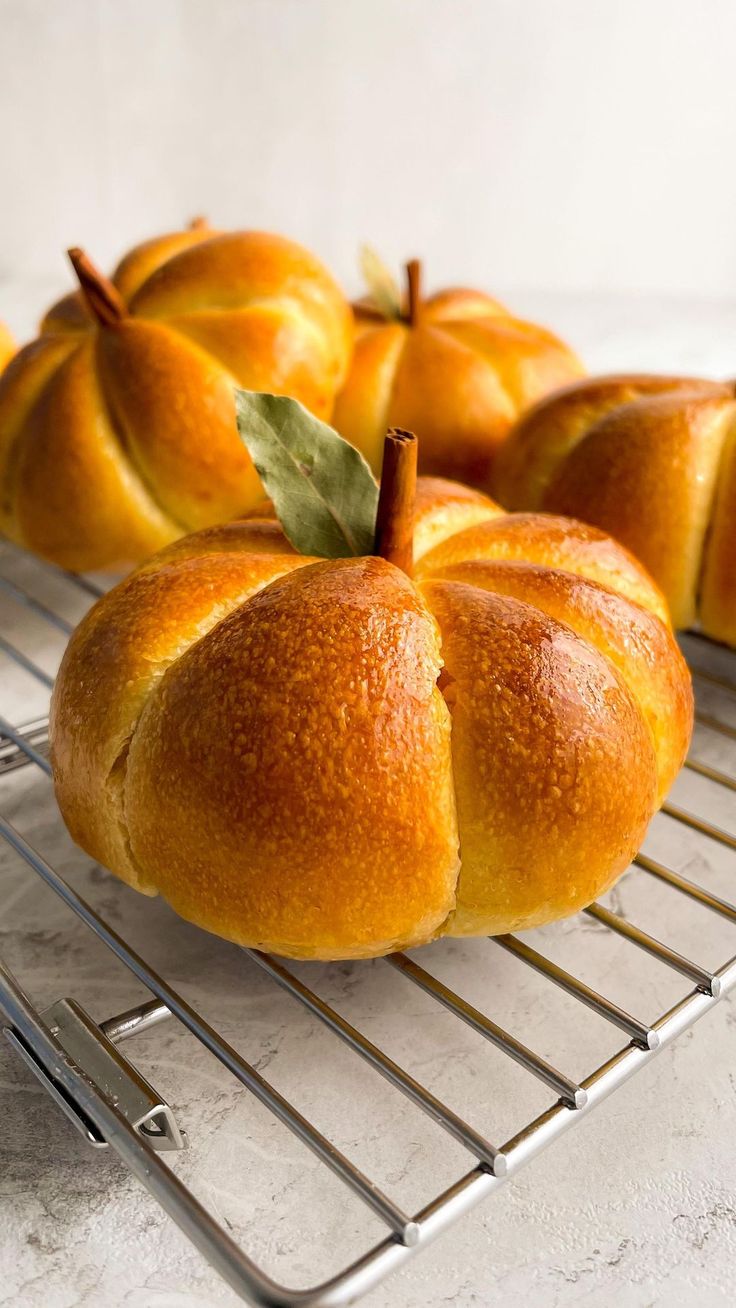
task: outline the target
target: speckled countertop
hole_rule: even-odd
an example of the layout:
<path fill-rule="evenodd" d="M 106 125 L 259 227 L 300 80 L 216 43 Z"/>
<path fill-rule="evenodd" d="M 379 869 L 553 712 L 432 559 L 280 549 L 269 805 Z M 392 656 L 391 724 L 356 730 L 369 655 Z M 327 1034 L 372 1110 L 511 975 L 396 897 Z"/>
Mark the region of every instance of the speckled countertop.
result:
<path fill-rule="evenodd" d="M 560 1141 L 364 1301 L 376 1308 L 436 1308 L 441 1304 L 549 1308 L 731 1305 L 736 1299 L 736 1009 L 728 999 Z M 265 1076 L 406 1209 L 415 1211 L 469 1168 L 465 1151 L 348 1052 L 236 949 L 181 922 L 160 902 L 142 899 L 118 884 L 76 850 L 62 828 L 47 779 L 29 765 L 0 778 L 0 809 Z M 202 1308 L 238 1301 L 114 1157 L 85 1147 L 13 1052 L 0 1045 L 0 1303 L 18 1308 Z M 135 1038 L 124 1050 L 175 1108 L 191 1143 L 172 1166 L 248 1252 L 285 1284 L 313 1284 L 361 1253 L 384 1233 L 376 1221 L 183 1030 L 171 1021 Z M 473 1124 L 501 1142 L 552 1101 L 552 1094 L 380 962 L 296 968 L 316 991 Z M 516 295 L 517 309 L 549 320 L 578 346 L 591 368 L 686 370 L 720 377 L 735 369 L 736 305 Z M 1 953 L 40 1005 L 71 994 L 100 1020 L 146 998 L 141 987 L 4 846 L 0 847 Z M 621 1035 L 488 942 L 444 942 L 422 953 L 422 963 L 574 1078 L 584 1076 L 622 1045 Z M 537 947 L 647 1021 L 658 1016 L 688 990 L 687 983 L 590 921 L 577 919 L 534 934 Z M 736 929 L 641 874 L 629 874 L 612 893 L 615 909 L 708 966 L 736 955 Z M 652 854 L 733 901 L 735 856 L 662 815 L 654 821 L 646 846 Z M 2 632 L 52 673 L 63 645 L 40 620 L 1 596 Z M 70 621 L 80 617 L 86 602 L 69 585 L 5 550 L 0 553 L 0 574 L 20 579 Z M 20 722 L 46 712 L 46 695 L 27 675 L 0 655 L 0 714 Z M 674 798 L 726 828 L 736 829 L 735 795 L 689 774 L 678 781 Z M 695 738 L 698 758 L 736 773 L 736 745 L 701 729 Z M 28 290 L 5 287 L 6 314 L 20 332 L 31 324 Z M 703 689 L 703 699 L 736 726 L 736 698 Z"/>

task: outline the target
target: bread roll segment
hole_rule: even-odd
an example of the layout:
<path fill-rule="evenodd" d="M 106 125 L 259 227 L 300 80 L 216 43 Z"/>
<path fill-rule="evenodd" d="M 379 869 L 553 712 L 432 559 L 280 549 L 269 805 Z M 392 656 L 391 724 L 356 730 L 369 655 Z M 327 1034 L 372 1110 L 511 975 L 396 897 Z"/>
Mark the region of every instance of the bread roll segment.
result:
<path fill-rule="evenodd" d="M 127 301 L 131 300 L 136 291 L 144 284 L 158 267 L 183 250 L 219 235 L 205 220 L 195 220 L 185 229 L 149 239 L 132 248 L 119 262 L 113 276 L 113 282 Z"/>
<path fill-rule="evenodd" d="M 392 425 L 421 433 L 421 465 L 427 472 L 482 486 L 488 486 L 495 452 L 510 428 L 518 412 L 498 373 L 477 350 L 441 330 L 439 325 L 428 324 L 418 332 L 405 331 L 405 340 L 393 380 L 388 418 Z M 369 366 L 365 358 L 367 337 L 357 340 L 346 404 L 350 401 L 354 375 L 360 383 L 362 371 Z M 333 421 L 340 431 L 355 444 L 357 435 L 346 420 L 342 397 L 338 397 Z M 382 429 L 374 435 L 380 444 L 384 433 Z"/>
<path fill-rule="evenodd" d="M 11 360 L 3 371 L 0 392 L 0 530 L 12 539 L 18 539 L 18 530 L 16 493 L 18 484 L 18 466 L 22 448 L 18 439 L 20 432 L 32 413 L 45 387 L 56 375 L 75 348 L 74 341 L 61 338 L 49 339 L 42 338 L 24 347 Z"/>
<path fill-rule="evenodd" d="M 151 495 L 146 482 L 131 464 L 101 401 L 92 362 L 93 345 L 90 339 L 83 340 L 62 363 L 42 391 L 25 423 L 26 438 L 17 448 L 16 523 L 26 546 L 72 570 L 83 569 L 92 549 L 100 549 L 98 542 L 104 541 L 104 553 L 98 552 L 98 562 L 107 567 L 123 566 L 128 558 L 151 549 L 160 549 L 179 534 L 180 528 Z M 77 530 L 70 536 L 68 525 L 71 517 L 77 524 Z"/>
<path fill-rule="evenodd" d="M 162 894 L 184 917 L 237 942 L 300 958 L 369 957 L 449 933 L 502 932 L 564 916 L 596 897 L 627 866 L 685 751 L 693 712 L 689 676 L 662 612 L 662 596 L 629 554 L 597 530 L 541 515 L 504 515 L 484 496 L 447 482 L 419 479 L 416 532 L 425 539 L 414 581 L 381 558 L 317 561 L 296 554 L 268 512 L 175 541 L 97 603 L 71 638 L 52 697 L 50 736 L 57 798 L 72 835 L 92 855 L 137 889 Z"/>
<path fill-rule="evenodd" d="M 420 477 L 418 481 L 415 508 L 414 537 L 414 557 L 415 563 L 448 538 L 465 529 L 492 518 L 505 515 L 503 509 L 486 495 L 461 483 L 437 477 Z"/>
<path fill-rule="evenodd" d="M 629 863 L 640 844 L 657 798 L 656 761 L 651 733 L 630 691 L 611 663 L 567 627 L 526 603 L 460 583 L 439 580 L 424 583 L 421 589 L 441 628 L 446 698 L 451 710 L 454 778 L 460 836 L 461 867 L 456 908 L 445 930 L 452 935 L 494 934 L 533 927 L 574 912 L 604 891 Z"/>
<path fill-rule="evenodd" d="M 516 560 L 564 570 L 610 586 L 668 623 L 667 604 L 657 586 L 630 553 L 602 531 L 573 519 L 543 514 L 502 514 L 459 531 L 425 554 L 418 562 L 416 573 L 421 578 L 437 575 L 449 565 L 470 560 Z"/>
<path fill-rule="evenodd" d="M 436 683 L 441 666 L 436 628 L 414 586 L 403 574 L 380 558 L 321 562 L 275 582 L 209 632 L 166 672 L 148 699 L 130 749 L 124 800 L 134 859 L 180 914 L 236 941 L 295 957 L 339 958 L 369 956 L 427 941 L 452 911 L 458 868 L 458 842 L 451 768 L 449 713 Z"/>
<path fill-rule="evenodd" d="M 226 369 L 193 343 L 163 323 L 128 318 L 113 330 L 100 331 L 96 346 L 96 362 L 100 380 L 100 401 L 107 404 L 112 420 L 120 432 L 126 454 L 178 528 L 177 534 L 235 516 L 243 505 L 256 500 L 262 492 L 260 482 L 249 456 L 235 430 L 234 381 Z"/>
<path fill-rule="evenodd" d="M 55 685 L 50 710 L 50 729 L 56 793 L 61 811 L 73 837 L 95 858 L 138 889 L 156 893 L 157 882 L 146 875 L 132 857 L 128 838 L 124 792 L 128 749 L 147 698 L 164 671 L 211 628 L 263 586 L 290 569 L 310 562 L 300 557 L 229 552 L 165 561 L 134 574 L 101 598 L 71 636 Z"/>
<path fill-rule="evenodd" d="M 651 612 L 596 581 L 559 569 L 515 561 L 472 560 L 447 566 L 436 574 L 438 579 L 457 582 L 524 601 L 575 631 L 613 664 L 640 707 L 651 732 L 657 758 L 659 802 L 665 797 L 682 765 L 691 736 L 693 717 L 693 698 L 686 664 L 671 630 Z"/>

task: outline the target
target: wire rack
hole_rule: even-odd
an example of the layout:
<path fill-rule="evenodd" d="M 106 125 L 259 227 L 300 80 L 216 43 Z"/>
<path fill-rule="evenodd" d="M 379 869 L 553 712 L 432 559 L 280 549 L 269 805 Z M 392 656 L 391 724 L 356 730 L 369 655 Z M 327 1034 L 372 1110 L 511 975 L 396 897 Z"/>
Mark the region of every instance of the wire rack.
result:
<path fill-rule="evenodd" d="M 245 951 L 253 962 L 357 1059 L 362 1060 L 466 1150 L 471 1165 L 418 1212 L 408 1212 L 333 1143 L 113 928 L 0 812 L 0 834 L 14 852 L 104 944 L 151 994 L 146 1002 L 96 1023 L 73 999 L 62 999 L 40 1011 L 0 959 L 0 1002 L 6 1039 L 91 1146 L 112 1148 L 243 1301 L 261 1305 L 343 1305 L 358 1299 L 499 1187 L 557 1137 L 577 1123 L 736 986 L 736 956 L 714 967 L 686 955 L 603 904 L 592 904 L 584 913 L 630 948 L 631 967 L 643 953 L 687 983 L 684 995 L 654 1021 L 644 1021 L 520 938 L 508 935 L 486 943 L 488 950 L 502 950 L 624 1036 L 615 1054 L 581 1079 L 571 1078 L 415 960 L 400 953 L 377 964 L 397 973 L 551 1091 L 555 1102 L 506 1140 L 496 1138 L 491 1120 L 484 1132 L 474 1127 L 300 979 L 296 969 L 258 951 Z M 120 1050 L 121 1043 L 173 1017 L 339 1179 L 386 1228 L 384 1237 L 330 1279 L 308 1289 L 290 1289 L 275 1282 L 227 1233 L 170 1167 L 163 1155 L 188 1143 L 173 1109 Z M 77 615 L 104 591 L 97 581 L 48 567 L 10 546 L 0 546 L 0 595 L 7 619 L 0 629 L 0 670 L 12 664 L 33 690 L 32 704 L 49 695 L 53 679 L 18 635 L 22 608 L 58 635 L 68 636 L 73 624 L 48 597 L 49 591 L 72 598 Z M 706 696 L 696 715 L 700 737 L 716 743 L 709 759 L 693 753 L 685 768 L 729 802 L 736 789 L 736 713 L 725 709 L 736 693 L 734 656 L 691 633 L 684 640 L 697 686 Z M 29 766 L 50 777 L 45 713 L 17 722 L 0 718 L 0 785 L 15 770 Z M 644 877 L 666 894 L 672 890 L 685 915 L 696 905 L 734 926 L 736 905 L 643 852 L 630 873 Z M 736 835 L 672 801 L 663 807 L 668 818 L 734 856 Z"/>

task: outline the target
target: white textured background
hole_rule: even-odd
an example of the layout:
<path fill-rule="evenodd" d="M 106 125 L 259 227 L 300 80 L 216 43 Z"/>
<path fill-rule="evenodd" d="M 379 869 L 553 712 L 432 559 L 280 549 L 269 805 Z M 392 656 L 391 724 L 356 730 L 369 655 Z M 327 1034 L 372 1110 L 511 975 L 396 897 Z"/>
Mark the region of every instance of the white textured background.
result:
<path fill-rule="evenodd" d="M 62 250 L 81 242 L 106 266 L 134 239 L 170 227 L 203 210 L 222 225 L 263 226 L 293 235 L 314 248 L 354 288 L 356 247 L 367 238 L 392 259 L 424 255 L 434 282 L 467 280 L 506 291 L 662 292 L 724 298 L 736 294 L 736 4 L 729 0 L 429 0 L 0 0 L 0 284 L 20 278 L 43 294 L 67 280 Z"/>

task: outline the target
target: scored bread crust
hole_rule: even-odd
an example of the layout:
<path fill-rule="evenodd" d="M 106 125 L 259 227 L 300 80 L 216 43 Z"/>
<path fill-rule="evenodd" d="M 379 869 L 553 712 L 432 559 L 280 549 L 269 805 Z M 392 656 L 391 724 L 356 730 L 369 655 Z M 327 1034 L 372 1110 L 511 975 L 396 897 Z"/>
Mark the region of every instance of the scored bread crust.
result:
<path fill-rule="evenodd" d="M 590 522 L 619 539 L 638 557 L 665 592 L 675 627 L 684 628 L 698 621 L 707 635 L 736 645 L 736 400 L 733 386 L 698 379 L 642 375 L 601 377 L 572 385 L 534 406 L 515 426 L 498 458 L 494 485 L 499 498 L 509 509 L 539 509 L 569 515 Z"/>
<path fill-rule="evenodd" d="M 369 957 L 444 935 L 507 931 L 564 916 L 591 901 L 626 867 L 684 755 L 693 719 L 688 673 L 662 612 L 661 594 L 627 552 L 588 527 L 532 515 L 506 515 L 485 496 L 443 481 L 419 479 L 415 581 L 380 558 L 318 561 L 295 554 L 265 506 L 262 517 L 208 529 L 170 545 L 98 602 L 72 635 L 51 700 L 51 748 L 57 798 L 70 832 L 86 851 L 140 891 L 162 894 L 183 916 L 232 940 L 296 958 Z"/>

